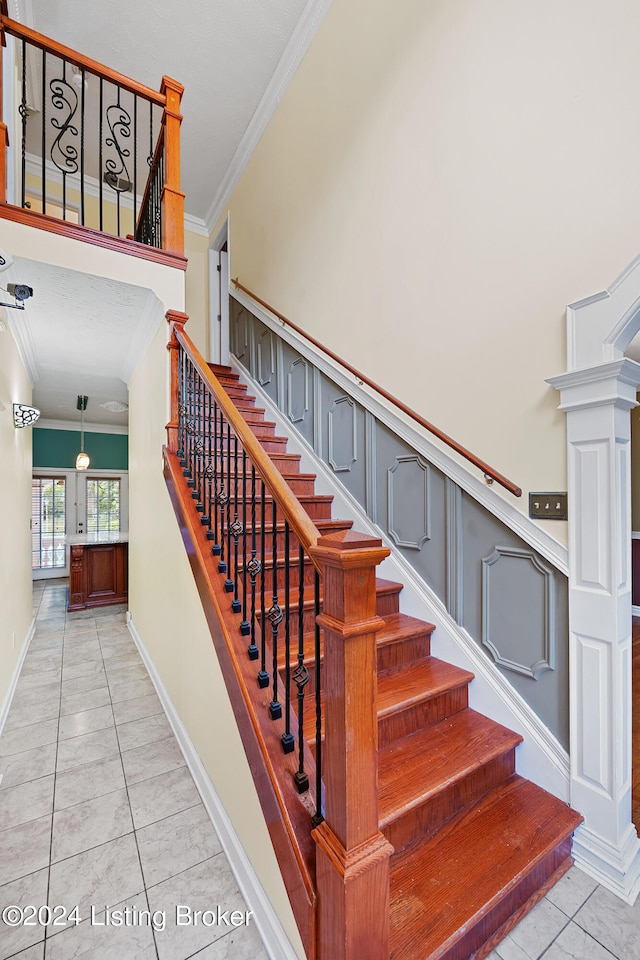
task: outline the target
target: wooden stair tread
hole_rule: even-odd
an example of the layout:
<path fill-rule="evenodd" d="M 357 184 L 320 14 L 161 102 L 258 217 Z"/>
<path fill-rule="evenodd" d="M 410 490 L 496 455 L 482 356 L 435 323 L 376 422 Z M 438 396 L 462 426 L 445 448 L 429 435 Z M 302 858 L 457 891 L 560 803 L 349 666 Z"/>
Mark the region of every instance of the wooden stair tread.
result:
<path fill-rule="evenodd" d="M 436 960 L 447 955 L 459 940 L 501 901 L 515 891 L 519 883 L 575 830 L 582 818 L 564 803 L 530 782 L 515 775 L 502 790 L 491 793 L 474 809 L 462 812 L 436 836 L 408 850 L 391 864 L 391 960 Z"/>
<path fill-rule="evenodd" d="M 435 628 L 435 625 L 402 613 L 395 613 L 384 616 L 385 626 L 378 631 L 377 638 L 378 646 L 396 642 L 401 638 L 407 638 L 412 636 L 431 635 Z"/>
<path fill-rule="evenodd" d="M 381 827 L 426 799 L 437 794 L 496 758 L 515 748 L 523 739 L 520 735 L 470 709 L 466 709 L 434 725 L 388 745 L 379 751 L 379 815 Z"/>
<path fill-rule="evenodd" d="M 427 657 L 408 666 L 381 672 L 378 677 L 378 717 L 394 713 L 407 704 L 430 698 L 454 687 L 465 686 L 474 679 L 474 674 L 433 657 Z"/>

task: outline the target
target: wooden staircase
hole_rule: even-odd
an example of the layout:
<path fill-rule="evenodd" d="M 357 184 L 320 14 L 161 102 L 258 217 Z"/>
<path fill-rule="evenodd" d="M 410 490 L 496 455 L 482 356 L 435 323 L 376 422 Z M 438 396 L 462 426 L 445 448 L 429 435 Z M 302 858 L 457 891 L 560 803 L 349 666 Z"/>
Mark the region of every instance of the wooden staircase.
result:
<path fill-rule="evenodd" d="M 522 737 L 468 707 L 468 686 L 474 675 L 430 656 L 430 640 L 434 626 L 399 612 L 400 584 L 377 580 L 377 613 L 385 623 L 377 636 L 379 829 L 394 848 L 390 872 L 390 959 L 395 960 L 478 960 L 489 952 L 571 866 L 571 837 L 582 818 L 564 803 L 515 773 L 515 751 Z M 348 529 L 350 522 L 331 520 L 331 498 L 314 494 L 314 475 L 300 473 L 300 457 L 286 452 L 287 438 L 275 436 L 275 427 L 229 366 L 209 365 L 214 374 L 317 526 L 324 531 Z M 304 731 L 312 744 L 315 719 L 309 712 Z M 313 629 L 313 615 L 304 626 Z"/>

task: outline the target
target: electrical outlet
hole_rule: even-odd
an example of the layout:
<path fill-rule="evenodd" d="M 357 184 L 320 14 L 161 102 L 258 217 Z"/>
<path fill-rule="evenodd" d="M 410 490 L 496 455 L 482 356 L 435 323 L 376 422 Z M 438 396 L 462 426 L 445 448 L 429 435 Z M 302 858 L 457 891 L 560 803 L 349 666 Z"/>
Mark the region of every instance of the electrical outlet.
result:
<path fill-rule="evenodd" d="M 529 517 L 538 519 L 542 518 L 546 519 L 563 520 L 567 520 L 567 492 L 541 492 L 541 493 L 529 493 Z"/>

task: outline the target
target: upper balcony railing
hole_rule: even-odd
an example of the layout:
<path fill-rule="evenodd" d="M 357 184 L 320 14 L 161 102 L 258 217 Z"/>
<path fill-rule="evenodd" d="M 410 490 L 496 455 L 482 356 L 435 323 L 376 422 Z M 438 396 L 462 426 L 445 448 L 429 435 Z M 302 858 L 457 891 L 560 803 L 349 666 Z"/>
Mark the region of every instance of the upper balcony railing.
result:
<path fill-rule="evenodd" d="M 154 259 L 184 262 L 184 195 L 180 190 L 180 105 L 183 86 L 164 76 L 159 93 L 8 18 L 5 0 L 0 0 L 0 216 Z M 14 104 L 13 115 L 2 117 L 2 86 L 5 90 L 4 102 Z"/>

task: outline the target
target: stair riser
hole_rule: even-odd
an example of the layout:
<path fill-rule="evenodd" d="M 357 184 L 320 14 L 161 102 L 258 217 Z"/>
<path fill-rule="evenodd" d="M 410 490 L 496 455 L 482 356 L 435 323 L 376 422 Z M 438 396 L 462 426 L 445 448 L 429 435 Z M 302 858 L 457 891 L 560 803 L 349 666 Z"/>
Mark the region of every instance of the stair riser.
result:
<path fill-rule="evenodd" d="M 270 438 L 275 436 L 275 423 L 249 423 L 253 433 L 259 438 Z"/>
<path fill-rule="evenodd" d="M 309 653 L 313 651 L 313 638 L 315 631 L 315 616 L 312 599 L 306 599 L 304 604 L 303 619 L 303 633 L 305 637 L 305 650 Z M 291 597 L 291 610 L 290 633 L 293 642 L 297 643 L 298 629 L 298 615 L 297 598 Z M 389 605 L 391 597 L 384 595 L 378 594 L 376 612 L 378 616 L 385 616 L 398 610 L 384 611 L 383 607 Z M 257 632 L 259 635 L 260 612 L 257 608 L 256 617 L 258 626 Z M 285 627 L 285 620 L 280 625 L 279 631 L 284 637 Z M 265 590 L 265 602 L 268 608 L 270 604 L 268 592 Z M 256 595 L 256 607 L 259 607 L 259 595 Z M 322 612 L 322 598 L 319 605 Z M 307 596 L 311 598 L 310 591 Z"/>
<path fill-rule="evenodd" d="M 468 706 L 468 689 L 466 685 L 442 693 L 430 699 L 394 712 L 391 716 L 381 718 L 378 725 L 379 747 L 383 747 L 397 740 L 441 721 L 464 709 Z"/>
<path fill-rule="evenodd" d="M 379 672 L 391 668 L 401 667 L 430 656 L 430 634 L 426 633 L 422 636 L 402 639 L 392 643 L 386 643 L 378 647 L 377 663 Z"/>
<path fill-rule="evenodd" d="M 403 586 L 398 584 L 398 590 L 387 590 L 383 593 L 379 592 L 377 596 L 377 614 L 382 617 L 399 612 L 399 595 Z"/>
<path fill-rule="evenodd" d="M 488 762 L 470 773 L 460 781 L 444 789 L 418 806 L 400 815 L 392 822 L 381 824 L 381 829 L 394 848 L 396 856 L 416 841 L 424 840 L 433 835 L 460 811 L 476 803 L 488 792 L 504 783 L 515 772 L 515 751 L 512 749 Z"/>
<path fill-rule="evenodd" d="M 479 956 L 486 956 L 481 949 L 492 936 L 504 926 L 504 936 L 514 927 L 509 921 L 516 910 L 531 901 L 530 910 L 540 898 L 539 891 L 547 885 L 550 878 L 557 873 L 559 878 L 572 865 L 571 850 L 571 840 L 569 839 L 559 845 L 508 894 L 484 917 L 469 930 L 460 932 L 461 936 L 457 942 L 437 949 L 429 954 L 429 960 L 467 960 L 479 950 Z"/>
<path fill-rule="evenodd" d="M 244 419 L 251 424 L 258 424 L 264 422 L 265 418 L 265 413 L 264 409 L 247 406 L 247 408 L 241 411 Z"/>
<path fill-rule="evenodd" d="M 246 519 L 247 541 L 250 548 L 251 532 L 253 528 L 253 508 L 251 502 L 247 501 L 244 505 L 240 497 L 236 503 L 234 499 L 234 483 L 232 478 L 231 488 L 230 517 L 232 524 L 236 512 L 241 523 Z M 310 517 L 315 520 L 331 520 L 331 501 L 319 498 L 300 500 L 300 504 Z M 265 499 L 265 548 L 270 549 L 269 539 L 273 522 L 273 509 L 271 499 Z M 260 549 L 262 515 L 262 507 L 261 500 L 257 499 L 255 505 L 255 514 L 257 549 Z M 219 532 L 226 537 L 227 519 L 227 508 L 225 504 L 222 519 L 219 513 Z M 279 508 L 276 509 L 276 524 L 284 522 Z M 240 494 L 242 484 L 238 484 Z M 227 487 L 226 481 L 223 486 Z"/>

